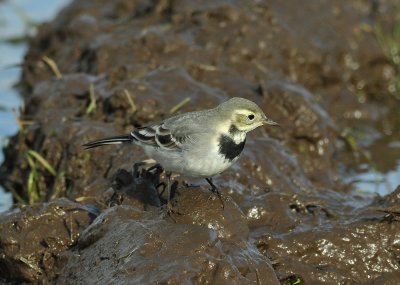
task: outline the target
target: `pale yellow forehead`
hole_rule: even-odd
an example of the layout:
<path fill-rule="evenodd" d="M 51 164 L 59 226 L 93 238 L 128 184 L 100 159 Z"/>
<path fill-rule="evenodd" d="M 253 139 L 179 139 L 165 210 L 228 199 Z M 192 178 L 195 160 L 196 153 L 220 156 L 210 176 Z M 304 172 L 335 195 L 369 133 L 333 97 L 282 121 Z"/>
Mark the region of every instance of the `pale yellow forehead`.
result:
<path fill-rule="evenodd" d="M 236 114 L 246 115 L 253 114 L 257 114 L 261 112 L 258 110 L 241 109 L 238 109 L 236 110 L 235 111 Z"/>

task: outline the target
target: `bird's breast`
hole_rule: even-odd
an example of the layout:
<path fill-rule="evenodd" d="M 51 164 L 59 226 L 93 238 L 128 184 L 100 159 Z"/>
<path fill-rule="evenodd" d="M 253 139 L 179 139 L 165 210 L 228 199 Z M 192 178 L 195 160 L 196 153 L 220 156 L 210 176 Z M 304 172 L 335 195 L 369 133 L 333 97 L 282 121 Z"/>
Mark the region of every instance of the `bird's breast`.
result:
<path fill-rule="evenodd" d="M 232 161 L 240 155 L 245 145 L 246 140 L 245 136 L 242 141 L 236 141 L 231 137 L 227 135 L 224 134 L 219 137 L 219 152 L 221 156 L 230 161 Z"/>

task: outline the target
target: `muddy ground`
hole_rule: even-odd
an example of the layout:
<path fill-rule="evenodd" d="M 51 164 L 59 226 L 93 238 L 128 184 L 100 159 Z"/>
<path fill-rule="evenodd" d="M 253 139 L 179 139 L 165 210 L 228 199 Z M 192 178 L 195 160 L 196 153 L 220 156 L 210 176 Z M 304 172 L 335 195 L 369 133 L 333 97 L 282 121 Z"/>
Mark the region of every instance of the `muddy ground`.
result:
<path fill-rule="evenodd" d="M 399 94 L 393 87 L 397 70 L 376 39 L 376 27 L 387 33 L 394 26 L 398 0 L 320 1 L 215 1 L 77 0 L 63 10 L 52 22 L 41 25 L 37 36 L 31 39 L 20 84 L 25 104 L 21 120 L 27 122 L 5 151 L 6 159 L 1 168 L 2 184 L 16 196 L 16 208 L 0 216 L 0 279 L 3 283 L 114 284 L 398 284 L 400 277 L 400 188 L 383 197 L 370 195 L 359 191 L 345 181 L 346 176 L 367 166 L 386 171 L 393 168 L 400 155 L 399 148 L 389 146 L 399 140 L 400 107 Z M 167 216 L 158 195 L 158 185 L 165 178 L 156 170 L 131 174 L 132 164 L 148 158 L 136 146 L 109 146 L 85 152 L 81 145 L 90 140 L 131 131 L 133 127 L 141 126 L 170 116 L 171 110 L 186 98 L 191 100 L 174 113 L 180 113 L 214 106 L 234 96 L 246 97 L 254 101 L 282 127 L 259 129 L 250 134 L 242 158 L 229 170 L 214 179 L 226 199 L 224 210 L 217 198 L 211 196 L 205 181 L 187 181 L 201 185 L 196 188 L 183 186 L 184 177 L 176 177 L 175 214 Z M 28 164 L 29 149 L 41 154 L 56 171 L 54 176 L 40 163 Z M 42 60 L 45 55 L 55 62 L 62 76 L 55 76 L 54 70 Z M 22 201 L 34 203 L 30 206 L 21 205 Z M 96 108 L 89 107 L 94 97 Z"/>

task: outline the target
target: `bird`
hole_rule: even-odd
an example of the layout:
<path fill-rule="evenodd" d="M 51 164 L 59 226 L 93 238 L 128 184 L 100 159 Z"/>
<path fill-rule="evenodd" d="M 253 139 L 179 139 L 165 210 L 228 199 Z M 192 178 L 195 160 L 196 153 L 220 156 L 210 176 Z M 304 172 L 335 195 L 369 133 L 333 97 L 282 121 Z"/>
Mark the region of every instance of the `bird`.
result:
<path fill-rule="evenodd" d="M 86 150 L 101 146 L 117 144 L 135 144 L 142 147 L 147 156 L 154 159 L 165 170 L 167 181 L 167 208 L 171 209 L 170 199 L 171 177 L 172 173 L 184 175 L 189 178 L 205 178 L 211 187 L 210 191 L 217 195 L 224 209 L 224 203 L 220 192 L 211 178 L 223 172 L 239 159 L 245 145 L 247 133 L 263 125 L 279 126 L 279 124 L 267 117 L 257 104 L 247 99 L 239 97 L 234 97 L 213 108 L 180 114 L 166 119 L 160 122 L 137 128 L 128 134 L 100 139 L 83 144 Z"/>

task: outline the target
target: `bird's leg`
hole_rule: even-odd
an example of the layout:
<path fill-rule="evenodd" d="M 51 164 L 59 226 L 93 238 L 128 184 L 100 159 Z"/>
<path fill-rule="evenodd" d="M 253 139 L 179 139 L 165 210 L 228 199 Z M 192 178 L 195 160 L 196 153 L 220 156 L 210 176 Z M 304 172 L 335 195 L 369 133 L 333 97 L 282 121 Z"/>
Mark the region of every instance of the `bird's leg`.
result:
<path fill-rule="evenodd" d="M 217 187 L 213 184 L 212 179 L 213 178 L 206 178 L 207 183 L 208 182 L 211 187 L 210 191 L 218 197 L 221 203 L 222 207 L 223 210 L 225 206 L 224 200 L 223 202 L 222 196 Z"/>
<path fill-rule="evenodd" d="M 161 187 L 163 187 L 161 191 L 159 193 L 159 197 L 162 198 L 162 196 L 166 188 L 166 186 L 165 182 L 163 182 L 159 183 L 156 187 L 157 189 Z"/>
<path fill-rule="evenodd" d="M 170 200 L 171 198 L 171 172 L 166 172 L 167 184 L 166 191 L 167 189 L 167 209 L 169 215 L 172 211 L 172 205 Z"/>
<path fill-rule="evenodd" d="M 167 213 L 172 219 L 176 224 L 177 222 L 177 221 L 172 214 L 175 214 L 182 215 L 179 211 L 175 211 L 173 208 L 171 201 L 171 198 L 175 196 L 175 192 L 178 185 L 178 184 L 175 180 L 175 182 L 171 184 L 171 172 L 166 172 L 167 183 L 166 186 L 163 191 L 163 193 L 166 188 L 167 192 L 167 203 L 166 205 L 167 209 Z"/>

